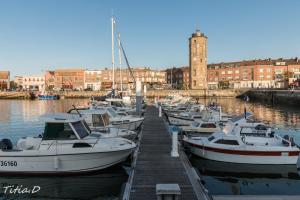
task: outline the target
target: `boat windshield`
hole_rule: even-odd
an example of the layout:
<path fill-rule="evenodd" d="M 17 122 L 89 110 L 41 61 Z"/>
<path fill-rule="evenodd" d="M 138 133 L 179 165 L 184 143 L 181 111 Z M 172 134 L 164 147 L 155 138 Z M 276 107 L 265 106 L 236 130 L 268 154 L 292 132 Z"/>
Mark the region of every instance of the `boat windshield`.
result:
<path fill-rule="evenodd" d="M 81 121 L 75 121 L 77 122 L 73 122 L 71 123 L 75 130 L 78 134 L 80 138 L 81 139 L 89 135 L 88 131 L 87 130 L 84 126 Z"/>
<path fill-rule="evenodd" d="M 73 139 L 77 139 L 76 135 L 75 134 L 72 129 L 68 123 L 46 123 L 43 136 L 43 140 L 60 140 Z"/>
<path fill-rule="evenodd" d="M 192 121 L 192 126 L 197 127 L 201 124 L 195 121 L 193 123 Z"/>
<path fill-rule="evenodd" d="M 213 123 L 203 123 L 202 125 L 201 123 L 201 128 L 216 128 L 216 125 Z"/>
<path fill-rule="evenodd" d="M 111 102 L 112 107 L 113 106 L 120 107 L 124 107 L 122 103 L 123 102 L 119 102 L 115 101 L 116 102 Z"/>
<path fill-rule="evenodd" d="M 91 130 L 88 125 L 86 121 L 85 120 L 81 121 L 83 122 L 83 124 L 88 131 L 90 134 L 91 132 Z"/>
<path fill-rule="evenodd" d="M 117 117 L 117 113 L 111 108 L 107 108 L 107 110 L 112 117 Z"/>
<path fill-rule="evenodd" d="M 103 127 L 104 125 L 104 123 L 101 117 L 101 114 L 92 114 L 92 119 L 93 127 Z"/>
<path fill-rule="evenodd" d="M 104 113 L 103 115 L 102 113 L 102 117 L 104 125 L 104 126 L 108 126 L 109 124 L 109 117 L 108 113 Z"/>

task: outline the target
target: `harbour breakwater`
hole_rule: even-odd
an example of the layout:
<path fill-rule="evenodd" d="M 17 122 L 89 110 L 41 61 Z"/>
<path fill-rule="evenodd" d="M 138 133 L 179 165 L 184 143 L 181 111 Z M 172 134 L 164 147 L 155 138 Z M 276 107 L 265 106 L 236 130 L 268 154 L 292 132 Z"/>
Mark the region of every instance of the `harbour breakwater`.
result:
<path fill-rule="evenodd" d="M 223 90 L 148 90 L 147 92 L 143 92 L 143 96 L 146 97 L 150 98 L 159 97 L 165 97 L 171 95 L 177 94 L 183 96 L 198 97 L 202 98 L 209 97 L 235 97 L 246 92 L 248 90 L 242 89 L 225 89 Z M 102 96 L 106 95 L 109 91 L 65 91 L 61 92 L 52 92 L 51 94 L 59 95 L 63 98 L 88 98 L 98 96 Z M 13 91 L 10 91 L 6 92 L 0 92 L 0 99 L 30 99 L 31 96 L 29 92 L 23 92 L 25 91 L 17 92 Z M 39 93 L 35 93 L 36 97 Z M 133 97 L 136 94 L 132 94 Z"/>
<path fill-rule="evenodd" d="M 300 105 L 300 90 L 271 90 L 265 89 L 267 90 L 259 89 L 254 89 L 250 90 L 241 95 L 240 96 L 240 97 L 244 97 L 246 95 L 251 99 L 249 100 L 260 101 L 265 102 L 272 105 L 280 104 L 289 105 Z"/>

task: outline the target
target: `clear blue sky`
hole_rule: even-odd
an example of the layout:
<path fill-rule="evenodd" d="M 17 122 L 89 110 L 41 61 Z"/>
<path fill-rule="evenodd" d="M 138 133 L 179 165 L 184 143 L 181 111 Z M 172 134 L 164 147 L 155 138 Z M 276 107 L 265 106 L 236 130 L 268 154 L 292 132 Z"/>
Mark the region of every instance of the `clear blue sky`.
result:
<path fill-rule="evenodd" d="M 205 1 L 195 0 L 124 0 L 120 1 L 92 0 L 0 0 L 0 70 L 10 70 L 12 75 L 23 74 L 40 74 L 47 69 L 78 67 L 97 69 L 111 66 L 111 33 L 110 20 L 112 9 L 117 21 L 117 28 L 121 32 L 124 45 L 126 49 L 130 63 L 134 66 L 151 66 L 158 69 L 174 66 L 188 65 L 188 38 L 197 26 L 208 36 L 208 62 L 232 61 L 257 58 L 300 57 L 300 0 L 209 0 Z"/>

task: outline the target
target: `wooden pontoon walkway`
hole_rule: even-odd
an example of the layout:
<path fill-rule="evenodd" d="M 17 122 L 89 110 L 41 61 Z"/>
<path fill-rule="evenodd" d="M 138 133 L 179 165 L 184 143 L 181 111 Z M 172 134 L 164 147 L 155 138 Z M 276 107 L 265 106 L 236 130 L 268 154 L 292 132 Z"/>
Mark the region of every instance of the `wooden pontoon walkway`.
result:
<path fill-rule="evenodd" d="M 188 173 L 180 157 L 175 158 L 171 156 L 172 143 L 170 134 L 168 132 L 163 119 L 158 117 L 158 109 L 150 105 L 146 110 L 144 124 L 142 132 L 142 136 L 136 162 L 134 168 L 134 170 L 129 197 L 130 200 L 156 200 L 156 184 L 172 183 L 179 184 L 181 191 L 181 195 L 180 199 L 185 200 L 198 200 L 197 195 L 189 178 Z"/>

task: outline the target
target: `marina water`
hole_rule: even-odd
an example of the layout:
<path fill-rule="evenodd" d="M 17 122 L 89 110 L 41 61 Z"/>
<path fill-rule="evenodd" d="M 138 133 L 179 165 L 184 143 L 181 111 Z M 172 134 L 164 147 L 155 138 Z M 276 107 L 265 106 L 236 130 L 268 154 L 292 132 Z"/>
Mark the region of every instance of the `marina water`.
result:
<path fill-rule="evenodd" d="M 263 166 L 232 164 L 205 160 L 192 156 L 190 160 L 199 173 L 206 188 L 213 194 L 300 194 L 300 176 L 296 166 Z M 97 174 L 86 176 L 64 177 L 0 177 L 0 198 L 23 199 L 26 197 L 37 197 L 45 199 L 118 199 L 123 185 L 127 180 L 127 175 L 122 167 L 116 167 Z M 64 99 L 58 101 L 0 100 L 1 115 L 0 113 L 0 138 L 9 138 L 15 143 L 20 137 L 27 136 L 37 136 L 43 133 L 44 123 L 39 120 L 39 115 L 54 112 L 65 112 L 72 108 L 72 105 L 79 106 L 87 106 L 89 100 L 85 99 Z M 244 105 L 248 111 L 254 113 L 255 117 L 276 128 L 275 132 L 282 135 L 288 134 L 293 136 L 297 144 L 300 144 L 300 108 L 283 106 L 272 106 L 259 103 L 245 102 L 233 98 L 213 99 L 200 99 L 199 102 L 207 104 L 210 102 L 215 102 L 221 105 L 224 112 L 235 114 L 240 114 L 244 112 Z M 4 187 L 11 184 L 15 189 L 17 186 L 31 188 L 36 185 L 40 186 L 41 190 L 35 194 L 21 194 L 15 195 L 4 193 Z"/>

